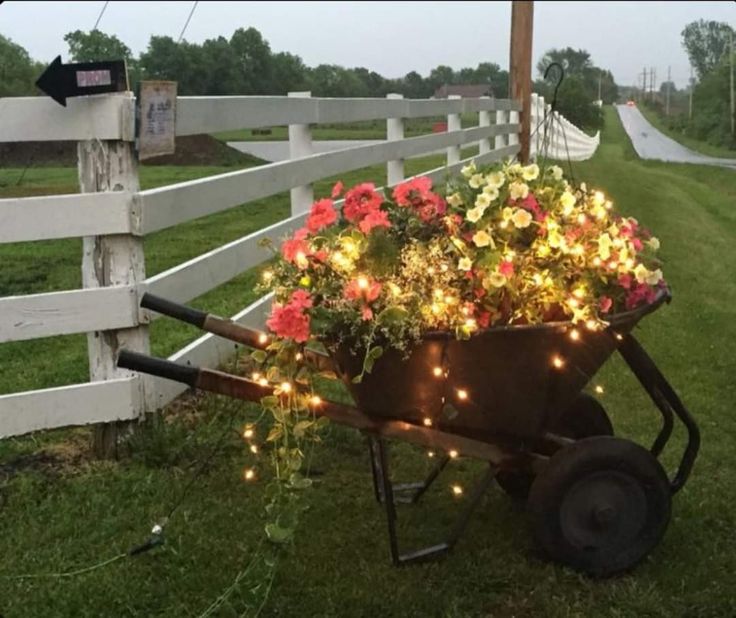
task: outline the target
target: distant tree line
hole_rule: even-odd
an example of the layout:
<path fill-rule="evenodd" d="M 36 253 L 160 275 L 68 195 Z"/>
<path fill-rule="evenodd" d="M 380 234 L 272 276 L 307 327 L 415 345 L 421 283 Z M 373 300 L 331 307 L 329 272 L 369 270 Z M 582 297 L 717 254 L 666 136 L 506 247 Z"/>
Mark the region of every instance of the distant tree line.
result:
<path fill-rule="evenodd" d="M 496 63 L 482 61 L 475 68 L 467 67 L 457 70 L 445 65 L 437 66 L 424 77 L 414 70 L 399 78 L 387 78 L 364 67 L 348 68 L 332 64 L 322 64 L 310 68 L 299 56 L 286 52 L 274 52 L 256 28 L 239 28 L 228 38 L 221 36 L 197 44 L 184 41 L 179 43 L 167 36 L 152 36 L 146 50 L 137 57 L 120 39 L 99 30 L 70 32 L 65 37 L 71 60 L 79 62 L 123 58 L 127 61 L 132 87 L 141 79 L 169 79 L 177 81 L 179 93 L 185 95 L 283 95 L 290 91 L 310 90 L 314 96 L 335 97 L 381 97 L 391 92 L 401 93 L 408 98 L 429 98 L 443 85 L 486 84 L 495 97 L 508 97 L 509 74 Z M 595 68 L 587 51 L 567 49 L 548 51 L 539 63 L 540 77 L 549 62 L 558 61 L 566 68 L 566 78 L 559 93 L 559 110 L 573 122 L 585 128 L 598 128 L 602 122 L 600 110 L 591 103 L 597 96 L 598 75 L 603 75 L 603 101 L 612 102 L 618 94 L 611 73 Z M 43 66 L 33 61 L 22 47 L 0 36 L 0 75 L 8 77 L 0 82 L 0 96 L 35 94 L 34 82 Z M 537 81 L 536 90 L 551 100 L 553 79 Z"/>
<path fill-rule="evenodd" d="M 719 146 L 736 149 L 736 137 L 731 133 L 730 102 L 730 37 L 736 35 L 730 25 L 723 22 L 700 20 L 688 24 L 682 32 L 682 44 L 687 53 L 697 79 L 693 79 L 687 88 L 678 90 L 673 83 L 669 83 L 670 115 L 665 117 L 665 112 L 668 83 L 663 81 L 656 97 L 644 100 L 660 114 L 670 128 L 687 136 Z M 690 98 L 692 88 L 692 116 L 690 112 Z"/>

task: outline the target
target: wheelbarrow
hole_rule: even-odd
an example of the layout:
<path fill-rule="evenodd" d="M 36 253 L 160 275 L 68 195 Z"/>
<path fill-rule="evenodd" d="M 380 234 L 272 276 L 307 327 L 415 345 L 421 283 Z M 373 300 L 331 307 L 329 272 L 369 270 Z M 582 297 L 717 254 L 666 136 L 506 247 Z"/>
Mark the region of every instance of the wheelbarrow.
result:
<path fill-rule="evenodd" d="M 464 341 L 442 332 L 429 332 L 406 359 L 388 350 L 358 384 L 352 380 L 362 369 L 362 358 L 353 356 L 347 344 L 328 349 L 328 354 L 307 348 L 304 355 L 319 368 L 331 368 L 345 381 L 356 402 L 355 407 L 324 400 L 314 413 L 362 431 L 368 438 L 375 497 L 385 507 L 391 558 L 397 566 L 445 553 L 457 543 L 473 511 L 494 479 L 513 498 L 526 500 L 534 535 L 543 552 L 551 559 L 589 575 L 603 577 L 626 571 L 643 559 L 661 540 L 669 523 L 672 495 L 684 487 L 701 443 L 697 424 L 648 354 L 630 332 L 639 320 L 671 299 L 668 292 L 661 289 L 653 303 L 612 316 L 606 329 L 581 329 L 569 322 L 491 327 Z M 400 552 L 396 526 L 396 502 L 417 502 L 451 459 L 459 455 L 486 461 L 488 470 L 468 493 L 468 499 L 445 541 L 407 553 Z M 649 450 L 628 439 L 613 436 L 613 427 L 601 403 L 581 390 L 617 349 L 661 414 L 662 426 Z M 273 388 L 243 377 L 209 369 L 198 368 L 123 350 L 119 355 L 118 366 L 184 383 L 191 387 L 253 402 L 272 392 Z M 229 320 L 145 293 L 141 306 L 253 348 L 265 348 L 270 336 Z M 441 453 L 425 481 L 400 485 L 391 483 L 387 439 L 403 440 Z M 675 417 L 686 427 L 687 441 L 675 473 L 669 478 L 658 459 L 673 432 Z"/>

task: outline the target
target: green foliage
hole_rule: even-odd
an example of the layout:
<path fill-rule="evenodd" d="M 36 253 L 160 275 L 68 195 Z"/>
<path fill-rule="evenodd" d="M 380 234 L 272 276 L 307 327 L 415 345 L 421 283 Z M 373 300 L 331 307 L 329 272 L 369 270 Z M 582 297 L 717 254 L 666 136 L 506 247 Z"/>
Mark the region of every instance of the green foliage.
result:
<path fill-rule="evenodd" d="M 702 19 L 688 24 L 682 31 L 682 43 L 694 68 L 699 79 L 702 79 L 716 68 L 728 51 L 730 40 L 733 30 L 729 24 L 712 20 L 708 21 Z"/>
<path fill-rule="evenodd" d="M 34 83 L 41 72 L 40 66 L 33 62 L 25 49 L 8 38 L 0 35 L 0 97 L 11 96 L 30 96 L 36 94 Z"/>

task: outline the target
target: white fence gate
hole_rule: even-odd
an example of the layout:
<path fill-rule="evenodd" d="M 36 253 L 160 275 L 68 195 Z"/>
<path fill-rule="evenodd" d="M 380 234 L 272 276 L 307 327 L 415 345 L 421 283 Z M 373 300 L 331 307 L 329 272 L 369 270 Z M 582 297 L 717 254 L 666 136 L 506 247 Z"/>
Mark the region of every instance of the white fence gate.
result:
<path fill-rule="evenodd" d="M 600 132 L 591 137 L 569 121 L 557 111 L 552 112 L 550 104 L 545 103 L 544 97 L 533 93 L 531 97 L 531 124 L 530 157 L 537 158 L 544 150 L 550 159 L 580 161 L 590 159 L 596 151 L 600 142 Z M 551 126 L 549 130 L 547 124 Z"/>
<path fill-rule="evenodd" d="M 46 98 L 0 98 L 0 142 L 77 140 L 81 194 L 0 199 L 0 243 L 83 237 L 83 289 L 0 298 L 0 343 L 74 333 L 87 333 L 91 382 L 0 396 L 0 438 L 41 429 L 140 418 L 144 413 L 165 406 L 187 388 L 159 378 L 137 376 L 114 366 L 118 347 L 148 351 L 148 324 L 155 316 L 139 309 L 139 299 L 146 290 L 182 303 L 199 296 L 267 260 L 270 254 L 258 245 L 261 238 L 279 239 L 302 224 L 312 199 L 311 184 L 319 179 L 386 162 L 389 186 L 404 180 L 403 159 L 446 148 L 447 165 L 425 173 L 437 181 L 459 170 L 469 159 L 461 160 L 461 146 L 479 143 L 478 163 L 489 163 L 518 153 L 518 102 L 490 99 L 406 100 L 395 94 L 383 99 L 343 99 L 311 98 L 306 92 L 287 97 L 178 97 L 176 135 L 190 135 L 239 129 L 288 125 L 292 159 L 144 191 L 140 191 L 134 154 L 134 99 L 127 93 L 71 99 L 65 109 Z M 146 277 L 142 238 L 147 234 L 287 190 L 291 190 L 291 217 L 208 252 L 152 277 Z M 343 123 L 384 118 L 387 123 L 387 141 L 322 154 L 312 154 L 310 125 L 322 123 Z M 207 334 L 172 355 L 170 360 L 211 367 L 223 363 L 232 352 L 232 344 Z M 404 119 L 447 115 L 448 132 L 404 138 Z M 266 296 L 236 314 L 234 320 L 260 327 L 271 300 Z M 478 126 L 461 129 L 461 114 L 478 114 Z"/>

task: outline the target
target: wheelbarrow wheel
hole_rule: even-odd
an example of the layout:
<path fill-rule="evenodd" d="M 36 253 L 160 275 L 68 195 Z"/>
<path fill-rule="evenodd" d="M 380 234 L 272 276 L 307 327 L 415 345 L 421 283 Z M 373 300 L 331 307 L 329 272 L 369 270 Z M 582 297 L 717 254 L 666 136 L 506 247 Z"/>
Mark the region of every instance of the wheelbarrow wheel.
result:
<path fill-rule="evenodd" d="M 566 411 L 560 416 L 555 424 L 550 427 L 550 431 L 559 435 L 576 440 L 594 436 L 612 436 L 614 432 L 612 424 L 602 404 L 592 396 L 586 393 L 580 393 Z M 530 472 L 519 470 L 500 470 L 496 476 L 496 480 L 505 493 L 514 499 L 520 501 L 526 501 L 531 487 L 535 476 Z"/>
<path fill-rule="evenodd" d="M 669 523 L 671 507 L 671 490 L 669 480 L 657 459 L 644 447 L 625 439 L 603 436 L 584 439 L 557 452 L 534 481 L 529 496 L 528 505 L 535 537 L 542 549 L 551 559 L 592 576 L 607 577 L 630 569 L 646 556 L 660 541 Z"/>

